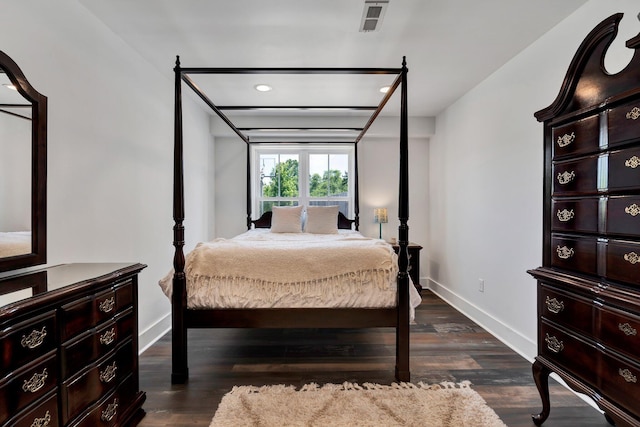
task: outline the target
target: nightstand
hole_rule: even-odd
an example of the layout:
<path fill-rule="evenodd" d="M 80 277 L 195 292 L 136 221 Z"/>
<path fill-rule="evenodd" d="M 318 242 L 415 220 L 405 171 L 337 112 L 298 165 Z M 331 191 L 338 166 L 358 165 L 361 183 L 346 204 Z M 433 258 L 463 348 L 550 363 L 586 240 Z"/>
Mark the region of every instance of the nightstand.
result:
<path fill-rule="evenodd" d="M 420 250 L 423 248 L 420 245 L 409 242 L 407 249 L 408 249 L 409 267 L 408 265 L 409 274 L 418 292 L 422 292 L 422 288 L 420 284 Z M 391 244 L 396 253 L 400 252 L 399 251 L 399 244 Z"/>

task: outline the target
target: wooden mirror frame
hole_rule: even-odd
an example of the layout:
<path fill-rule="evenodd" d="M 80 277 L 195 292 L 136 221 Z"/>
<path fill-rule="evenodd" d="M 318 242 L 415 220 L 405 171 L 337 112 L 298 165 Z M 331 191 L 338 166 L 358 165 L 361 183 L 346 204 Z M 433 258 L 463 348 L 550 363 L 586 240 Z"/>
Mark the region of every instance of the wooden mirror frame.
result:
<path fill-rule="evenodd" d="M 31 253 L 0 258 L 0 272 L 38 265 L 46 263 L 46 210 L 47 204 L 46 200 L 47 160 L 47 98 L 32 87 L 17 64 L 8 56 L 0 50 L 0 66 L 21 95 L 32 104 L 32 124 L 31 128 L 32 150 L 31 172 L 32 170 L 31 194 Z"/>

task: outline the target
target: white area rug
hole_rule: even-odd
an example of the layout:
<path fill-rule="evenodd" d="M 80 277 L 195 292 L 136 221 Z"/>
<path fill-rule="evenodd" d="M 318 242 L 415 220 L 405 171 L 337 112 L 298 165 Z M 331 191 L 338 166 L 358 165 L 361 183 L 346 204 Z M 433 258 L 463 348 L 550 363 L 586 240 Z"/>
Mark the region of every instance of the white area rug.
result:
<path fill-rule="evenodd" d="M 404 383 L 394 384 L 390 386 L 366 383 L 361 385 L 351 383 L 318 385 L 311 383 L 297 390 L 292 386 L 281 385 L 260 387 L 248 386 L 237 386 L 224 396 L 209 427 L 234 426 L 265 426 L 269 427 L 294 426 L 371 426 L 496 427 L 507 427 L 476 392 L 470 388 L 470 382 L 457 383 L 446 383 L 435 385 Z"/>

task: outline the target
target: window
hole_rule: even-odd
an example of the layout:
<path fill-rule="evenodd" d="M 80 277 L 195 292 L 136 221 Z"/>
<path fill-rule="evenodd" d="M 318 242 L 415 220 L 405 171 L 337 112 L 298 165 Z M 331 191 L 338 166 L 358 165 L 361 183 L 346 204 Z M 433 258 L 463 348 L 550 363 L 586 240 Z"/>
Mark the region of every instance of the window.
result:
<path fill-rule="evenodd" d="M 306 145 L 297 147 L 261 146 L 253 147 L 254 176 L 253 183 L 254 199 L 254 210 L 260 215 L 274 206 L 285 206 L 308 205 L 319 206 L 338 205 L 340 211 L 348 217 L 352 217 L 354 181 L 351 179 L 353 167 L 353 146 L 310 146 Z"/>

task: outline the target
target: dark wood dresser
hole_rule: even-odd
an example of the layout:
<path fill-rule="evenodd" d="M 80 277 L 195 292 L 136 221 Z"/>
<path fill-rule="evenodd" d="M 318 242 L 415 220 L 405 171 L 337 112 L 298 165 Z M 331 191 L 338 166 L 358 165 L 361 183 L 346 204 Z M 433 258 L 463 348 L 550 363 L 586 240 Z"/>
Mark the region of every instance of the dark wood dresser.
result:
<path fill-rule="evenodd" d="M 0 345 L 2 357 L 0 361 L 0 426 L 68 426 L 87 427 L 136 425 L 145 414 L 141 407 L 146 395 L 139 390 L 138 363 L 137 274 L 147 266 L 140 264 L 68 264 L 43 269 L 15 276 L 0 278 Z"/>
<path fill-rule="evenodd" d="M 575 54 L 556 100 L 547 108 L 536 113 L 536 118 L 544 124 L 545 167 L 543 237 L 543 266 L 528 272 L 538 280 L 538 355 L 533 366 L 533 375 L 542 398 L 543 410 L 533 420 L 539 426 L 550 414 L 548 375 L 554 371 L 572 388 L 591 397 L 605 413 L 608 421 L 618 426 L 640 426 L 640 51 L 640 35 L 626 42 L 628 48 L 635 50 L 631 63 L 620 73 L 609 75 L 602 68 L 605 53 L 615 36 L 622 14 L 616 14 L 603 21 L 588 35 Z"/>

